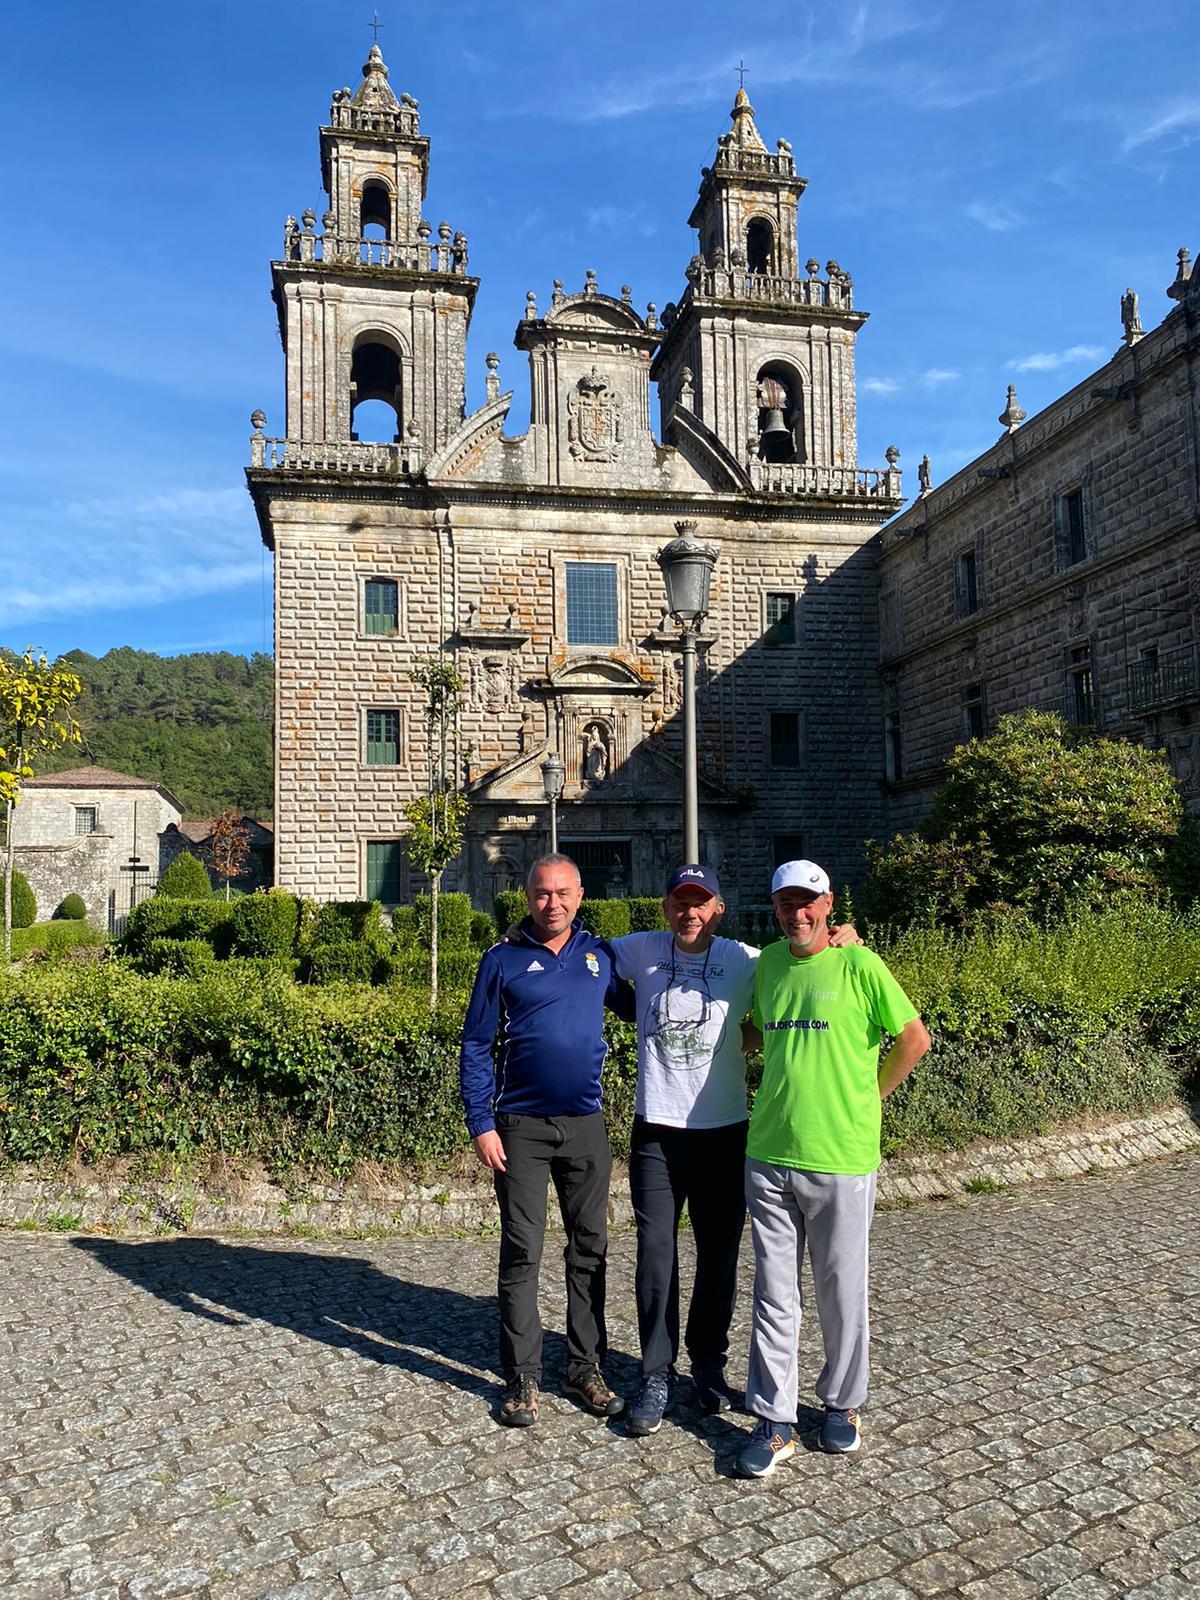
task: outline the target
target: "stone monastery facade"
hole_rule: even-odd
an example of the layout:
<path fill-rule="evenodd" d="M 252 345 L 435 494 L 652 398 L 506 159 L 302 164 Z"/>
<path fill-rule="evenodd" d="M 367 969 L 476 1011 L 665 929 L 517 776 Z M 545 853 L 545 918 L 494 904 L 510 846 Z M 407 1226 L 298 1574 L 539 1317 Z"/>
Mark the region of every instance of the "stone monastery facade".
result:
<path fill-rule="evenodd" d="M 479 280 L 470 275 L 466 235 L 425 220 L 430 151 L 412 96 L 394 94 L 380 49 L 373 45 L 357 91 L 339 90 L 319 138 L 326 210 L 288 219 L 272 278 L 286 365 L 286 425 L 274 438 L 257 411 L 248 483 L 276 569 L 276 873 L 281 886 L 319 898 L 405 899 L 413 887 L 404 851 L 404 804 L 425 790 L 432 755 L 413 668 L 432 652 L 450 659 L 468 687 L 451 761 L 473 805 L 457 884 L 484 906 L 548 846 L 540 762 L 556 751 L 567 766 L 558 841 L 580 861 L 589 893 L 656 893 L 682 852 L 680 650 L 654 554 L 684 525 L 720 548 L 698 670 L 701 852 L 745 898 L 763 901 L 774 862 L 811 850 L 841 879 L 855 873 L 862 839 L 883 827 L 874 533 L 902 505 L 897 457 L 868 470 L 856 463 L 855 341 L 867 315 L 854 305 L 851 277 L 832 260 L 822 269 L 797 227 L 804 186 L 786 139 L 767 149 L 742 90 L 689 219 L 699 238 L 675 304 L 638 311 L 627 286 L 608 294 L 589 271 L 583 284 L 528 296 L 514 338 L 531 363 L 531 417 L 514 433 L 495 355 L 487 355 L 486 403 L 465 415 L 468 331 Z M 360 441 L 355 421 L 365 401 L 384 402 L 395 422 L 390 441 Z M 657 390 L 661 438 L 652 431 L 651 385 Z"/>

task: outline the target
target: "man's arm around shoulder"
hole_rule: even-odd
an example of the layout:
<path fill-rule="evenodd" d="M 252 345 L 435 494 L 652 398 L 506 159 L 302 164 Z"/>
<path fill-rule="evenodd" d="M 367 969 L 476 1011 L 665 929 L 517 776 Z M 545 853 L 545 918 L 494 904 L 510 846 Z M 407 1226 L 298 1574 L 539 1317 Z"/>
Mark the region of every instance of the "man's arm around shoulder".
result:
<path fill-rule="evenodd" d="M 501 964 L 494 948 L 485 953 L 481 959 L 464 1023 L 460 1056 L 460 1090 L 468 1128 L 479 1160 L 492 1171 L 506 1171 L 503 1146 L 495 1127 L 492 1106 L 495 1084 L 494 1046 L 499 1022 L 502 982 Z"/>

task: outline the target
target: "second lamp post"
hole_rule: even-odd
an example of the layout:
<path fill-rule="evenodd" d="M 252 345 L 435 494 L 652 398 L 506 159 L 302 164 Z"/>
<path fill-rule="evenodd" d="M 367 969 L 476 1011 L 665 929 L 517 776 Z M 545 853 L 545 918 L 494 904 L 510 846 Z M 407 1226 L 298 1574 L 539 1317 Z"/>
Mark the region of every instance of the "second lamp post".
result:
<path fill-rule="evenodd" d="M 696 522 L 681 521 L 675 524 L 677 536 L 659 551 L 656 558 L 663 573 L 669 613 L 681 628 L 682 684 L 684 727 L 684 861 L 699 863 L 698 781 L 696 717 L 696 670 L 697 636 L 708 613 L 711 577 L 719 552 L 718 545 L 695 538 Z"/>
<path fill-rule="evenodd" d="M 544 793 L 550 807 L 550 854 L 558 854 L 556 809 L 558 800 L 562 793 L 565 779 L 565 764 L 558 755 L 553 753 L 540 763 Z"/>

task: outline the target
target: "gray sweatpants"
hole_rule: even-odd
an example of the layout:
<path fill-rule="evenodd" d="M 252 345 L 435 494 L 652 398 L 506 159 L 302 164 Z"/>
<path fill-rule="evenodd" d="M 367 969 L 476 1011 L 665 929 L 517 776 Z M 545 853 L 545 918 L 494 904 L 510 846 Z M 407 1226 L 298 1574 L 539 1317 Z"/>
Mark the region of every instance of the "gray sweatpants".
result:
<path fill-rule="evenodd" d="M 749 1412 L 770 1421 L 791 1422 L 796 1419 L 798 1399 L 798 1343 L 803 1307 L 799 1274 L 807 1242 L 826 1362 L 815 1386 L 819 1400 L 832 1409 L 859 1409 L 866 1400 L 869 1376 L 868 1282 L 869 1236 L 876 1191 L 876 1175 L 823 1174 L 770 1165 L 750 1158 L 746 1170 L 746 1190 L 756 1267 L 746 1404 Z"/>

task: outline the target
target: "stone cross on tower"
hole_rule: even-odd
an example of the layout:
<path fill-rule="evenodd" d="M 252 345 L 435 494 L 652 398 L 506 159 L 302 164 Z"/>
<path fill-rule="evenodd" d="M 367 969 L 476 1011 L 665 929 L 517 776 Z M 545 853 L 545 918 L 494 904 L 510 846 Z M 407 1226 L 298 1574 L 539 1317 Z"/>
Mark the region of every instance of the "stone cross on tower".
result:
<path fill-rule="evenodd" d="M 378 44 L 378 33 L 384 25 L 379 23 L 377 9 L 374 13 L 374 19 L 372 23 L 367 25 L 373 31 L 373 43 Z"/>

